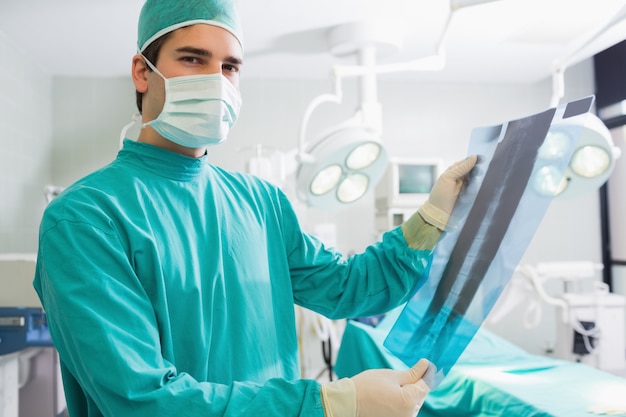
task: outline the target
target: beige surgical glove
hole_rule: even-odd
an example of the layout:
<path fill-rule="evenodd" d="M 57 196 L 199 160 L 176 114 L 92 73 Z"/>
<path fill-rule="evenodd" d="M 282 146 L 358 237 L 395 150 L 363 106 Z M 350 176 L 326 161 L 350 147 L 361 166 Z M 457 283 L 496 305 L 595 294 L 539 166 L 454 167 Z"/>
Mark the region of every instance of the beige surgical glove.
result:
<path fill-rule="evenodd" d="M 429 365 L 429 361 L 422 359 L 410 369 L 402 371 L 386 369 L 367 370 L 351 378 L 344 378 L 337 381 L 322 384 L 322 398 L 326 417 L 415 417 L 419 411 L 430 389 L 422 378 Z"/>
<path fill-rule="evenodd" d="M 427 201 L 416 211 L 420 216 L 415 215 L 411 216 L 407 221 L 402 224 L 402 231 L 409 246 L 414 247 L 419 239 L 421 226 L 419 216 L 424 221 L 434 226 L 440 230 L 444 230 L 447 224 L 462 187 L 467 180 L 467 176 L 472 169 L 476 165 L 477 155 L 472 155 L 451 165 L 437 180 L 431 191 Z"/>

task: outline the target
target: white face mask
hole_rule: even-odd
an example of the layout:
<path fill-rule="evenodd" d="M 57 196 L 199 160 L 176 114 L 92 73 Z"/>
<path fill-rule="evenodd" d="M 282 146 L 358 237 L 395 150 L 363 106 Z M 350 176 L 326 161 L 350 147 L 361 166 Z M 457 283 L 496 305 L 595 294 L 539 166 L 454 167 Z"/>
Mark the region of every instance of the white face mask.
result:
<path fill-rule="evenodd" d="M 190 148 L 200 148 L 221 143 L 226 139 L 230 129 L 236 122 L 241 106 L 241 97 L 237 88 L 225 77 L 221 73 L 184 76 L 174 77 L 167 79 L 144 57 L 151 69 L 165 80 L 165 102 L 162 110 L 157 118 L 145 124 L 150 126 L 163 137 L 182 146 Z"/>

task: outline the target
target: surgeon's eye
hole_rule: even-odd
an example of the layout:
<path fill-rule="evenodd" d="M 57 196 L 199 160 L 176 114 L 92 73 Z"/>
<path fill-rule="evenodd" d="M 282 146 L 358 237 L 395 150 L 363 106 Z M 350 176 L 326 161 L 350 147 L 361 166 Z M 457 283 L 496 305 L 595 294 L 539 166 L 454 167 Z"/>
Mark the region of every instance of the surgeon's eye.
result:
<path fill-rule="evenodd" d="M 222 70 L 225 72 L 235 73 L 239 72 L 239 67 L 235 65 L 229 64 L 225 64 L 223 65 L 222 66 Z"/>
<path fill-rule="evenodd" d="M 186 63 L 195 64 L 200 64 L 201 62 L 200 58 L 199 58 L 195 56 L 184 56 L 180 58 L 180 60 Z"/>

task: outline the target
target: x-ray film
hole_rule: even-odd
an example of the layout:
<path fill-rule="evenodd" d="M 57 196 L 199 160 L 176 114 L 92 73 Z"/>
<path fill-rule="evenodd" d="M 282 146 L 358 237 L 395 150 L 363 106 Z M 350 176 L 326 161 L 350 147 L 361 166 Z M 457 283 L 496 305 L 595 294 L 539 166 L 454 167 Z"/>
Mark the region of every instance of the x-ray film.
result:
<path fill-rule="evenodd" d="M 384 346 L 408 366 L 412 366 L 421 358 L 428 358 L 436 367 L 433 390 L 453 366 L 491 310 L 525 252 L 551 201 L 564 179 L 568 165 L 583 129 L 585 119 L 594 101 L 594 97 L 587 97 L 534 115 L 495 126 L 473 129 L 468 154 L 478 154 L 478 162 L 471 174 L 470 182 L 458 199 L 447 228 L 435 249 L 428 277 L 404 308 L 384 342 Z"/>

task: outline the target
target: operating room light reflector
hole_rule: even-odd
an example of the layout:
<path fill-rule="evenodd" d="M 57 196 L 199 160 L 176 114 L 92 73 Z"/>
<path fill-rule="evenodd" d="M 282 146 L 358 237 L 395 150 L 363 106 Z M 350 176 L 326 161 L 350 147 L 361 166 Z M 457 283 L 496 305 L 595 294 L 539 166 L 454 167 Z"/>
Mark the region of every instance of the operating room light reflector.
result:
<path fill-rule="evenodd" d="M 298 168 L 296 180 L 298 197 L 310 206 L 326 209 L 345 207 L 349 204 L 355 202 L 367 194 L 368 190 L 379 181 L 386 169 L 388 158 L 386 151 L 380 140 L 380 135 L 378 131 L 369 127 L 351 121 L 326 132 L 309 149 Z"/>
<path fill-rule="evenodd" d="M 554 166 L 545 166 L 538 170 L 537 174 L 534 177 L 534 189 L 541 195 L 550 197 L 558 195 L 564 191 L 568 184 L 567 178 L 562 174 L 561 170 Z"/>
<path fill-rule="evenodd" d="M 539 150 L 538 155 L 541 166 L 534 174 L 533 187 L 540 194 L 546 196 L 574 197 L 599 188 L 607 181 L 614 167 L 616 159 L 620 157 L 621 150 L 613 145 L 611 134 L 602 120 L 592 113 L 588 113 L 583 117 L 569 117 L 564 119 L 556 126 L 552 126 Z M 565 170 L 552 165 L 565 154 L 572 155 Z"/>
<path fill-rule="evenodd" d="M 338 165 L 331 165 L 319 171 L 313 179 L 311 183 L 310 189 L 312 194 L 317 195 L 322 195 L 327 193 L 336 187 L 342 175 L 342 168 Z"/>
<path fill-rule="evenodd" d="M 340 202 L 345 203 L 350 203 L 355 201 L 365 194 L 368 188 L 369 182 L 369 178 L 365 175 L 360 173 L 356 173 L 347 176 L 339 185 L 337 191 L 337 197 Z"/>
<path fill-rule="evenodd" d="M 606 150 L 597 146 L 584 146 L 576 151 L 573 156 L 570 165 L 572 170 L 579 175 L 586 178 L 592 178 L 603 174 L 609 167 L 611 163 L 611 157 Z"/>
<path fill-rule="evenodd" d="M 562 131 L 556 130 L 558 131 L 549 131 L 547 135 L 543 145 L 539 148 L 539 152 L 538 157 L 545 159 L 556 159 L 561 157 L 569 148 L 571 139 L 569 135 Z"/>
<path fill-rule="evenodd" d="M 381 147 L 378 143 L 370 142 L 359 146 L 354 149 L 348 156 L 346 161 L 346 165 L 349 169 L 354 170 L 360 170 L 365 168 L 371 165 L 379 156 L 381 151 Z"/>

